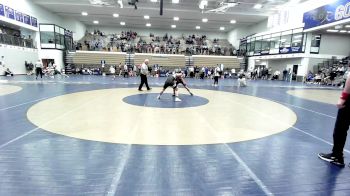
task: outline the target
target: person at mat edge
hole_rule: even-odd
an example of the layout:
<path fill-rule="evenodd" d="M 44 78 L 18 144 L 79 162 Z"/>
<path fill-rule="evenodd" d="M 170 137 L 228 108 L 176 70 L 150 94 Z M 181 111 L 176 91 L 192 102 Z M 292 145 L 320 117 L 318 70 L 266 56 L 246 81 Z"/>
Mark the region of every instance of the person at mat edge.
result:
<path fill-rule="evenodd" d="M 327 154 L 325 153 L 319 153 L 318 156 L 321 159 L 329 162 L 338 166 L 343 167 L 345 166 L 344 162 L 343 151 L 345 145 L 347 134 L 350 124 L 350 84 L 349 75 L 348 77 L 345 86 L 345 87 L 342 93 L 338 102 L 337 107 L 339 108 L 337 116 L 333 133 L 333 146 L 332 153 Z M 349 166 L 350 168 L 350 163 Z"/>

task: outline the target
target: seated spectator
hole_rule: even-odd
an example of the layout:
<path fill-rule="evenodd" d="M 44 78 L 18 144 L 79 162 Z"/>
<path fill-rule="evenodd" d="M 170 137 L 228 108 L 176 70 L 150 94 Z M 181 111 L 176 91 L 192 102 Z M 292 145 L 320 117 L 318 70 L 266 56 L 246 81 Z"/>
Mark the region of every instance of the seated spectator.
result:
<path fill-rule="evenodd" d="M 244 74 L 241 74 L 238 79 L 238 87 L 246 87 L 247 85 L 246 79 Z"/>
<path fill-rule="evenodd" d="M 11 72 L 9 68 L 6 68 L 5 71 L 5 76 L 13 76 L 12 70 Z"/>

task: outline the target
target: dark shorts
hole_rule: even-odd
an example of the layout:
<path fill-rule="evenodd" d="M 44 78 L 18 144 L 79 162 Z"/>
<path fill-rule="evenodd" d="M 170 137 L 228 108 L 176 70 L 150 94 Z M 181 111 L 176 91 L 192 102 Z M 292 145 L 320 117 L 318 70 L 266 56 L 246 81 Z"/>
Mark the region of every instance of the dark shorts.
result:
<path fill-rule="evenodd" d="M 177 80 L 176 81 L 176 86 L 178 86 L 178 84 L 182 84 L 185 88 L 187 85 L 182 78 Z"/>
<path fill-rule="evenodd" d="M 164 87 L 163 85 L 163 89 L 167 89 L 165 88 L 171 87 L 176 88 L 174 87 L 173 87 L 175 83 L 175 80 L 171 78 L 168 78 L 165 82 Z"/>

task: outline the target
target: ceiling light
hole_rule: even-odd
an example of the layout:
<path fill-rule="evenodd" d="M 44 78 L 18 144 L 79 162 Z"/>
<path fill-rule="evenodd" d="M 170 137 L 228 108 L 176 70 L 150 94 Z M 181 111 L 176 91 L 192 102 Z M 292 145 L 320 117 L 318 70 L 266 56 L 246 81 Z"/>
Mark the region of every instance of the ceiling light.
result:
<path fill-rule="evenodd" d="M 125 24 L 125 22 L 120 22 L 120 25 L 124 26 Z"/>
<path fill-rule="evenodd" d="M 147 27 L 151 27 L 151 23 L 147 23 L 146 25 Z"/>
<path fill-rule="evenodd" d="M 171 25 L 171 28 L 176 28 L 176 25 Z"/>
<path fill-rule="evenodd" d="M 92 22 L 95 24 L 99 24 L 99 21 L 96 20 Z"/>
<path fill-rule="evenodd" d="M 200 26 L 196 26 L 196 29 L 200 29 Z"/>
<path fill-rule="evenodd" d="M 327 32 L 338 32 L 340 30 L 328 29 Z"/>
<path fill-rule="evenodd" d="M 255 4 L 254 7 L 254 9 L 261 9 L 263 7 L 262 4 Z"/>
<path fill-rule="evenodd" d="M 179 21 L 179 17 L 174 17 L 174 19 L 173 17 L 174 21 Z"/>
<path fill-rule="evenodd" d="M 146 16 L 145 14 L 144 19 L 148 20 L 150 18 L 147 14 Z"/>
<path fill-rule="evenodd" d="M 236 20 L 231 20 L 230 22 L 231 24 L 235 24 L 236 22 Z"/>
<path fill-rule="evenodd" d="M 345 25 L 345 28 L 350 28 L 350 25 Z"/>
<path fill-rule="evenodd" d="M 115 14 L 117 13 L 113 14 L 113 17 L 117 18 L 118 16 L 119 18 L 119 14 Z"/>
<path fill-rule="evenodd" d="M 203 22 L 205 23 L 209 21 L 208 20 L 207 18 L 203 18 L 202 21 Z"/>
<path fill-rule="evenodd" d="M 348 31 L 344 30 L 340 30 L 339 33 L 346 33 Z"/>
<path fill-rule="evenodd" d="M 179 3 L 179 0 L 172 0 L 172 3 L 176 4 Z"/>
<path fill-rule="evenodd" d="M 151 0 L 151 2 L 157 2 L 157 0 Z"/>
<path fill-rule="evenodd" d="M 344 27 L 341 25 L 337 25 L 333 28 L 338 29 L 342 29 Z"/>
<path fill-rule="evenodd" d="M 225 27 L 220 27 L 220 30 L 223 30 L 221 31 L 225 30 Z"/>
<path fill-rule="evenodd" d="M 89 14 L 87 12 L 83 12 L 81 13 L 83 16 L 87 16 Z"/>

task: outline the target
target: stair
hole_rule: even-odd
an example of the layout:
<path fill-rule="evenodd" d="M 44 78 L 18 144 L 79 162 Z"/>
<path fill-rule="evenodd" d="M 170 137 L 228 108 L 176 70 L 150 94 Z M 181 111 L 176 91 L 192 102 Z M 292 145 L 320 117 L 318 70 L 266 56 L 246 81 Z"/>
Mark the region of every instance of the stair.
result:
<path fill-rule="evenodd" d="M 194 66 L 193 56 L 187 56 L 186 54 L 185 59 L 185 65 L 186 67 L 190 66 Z"/>

